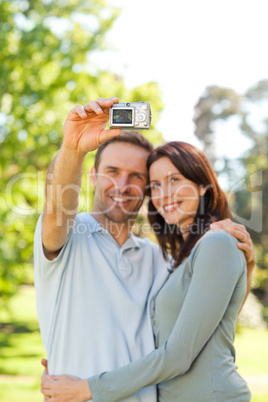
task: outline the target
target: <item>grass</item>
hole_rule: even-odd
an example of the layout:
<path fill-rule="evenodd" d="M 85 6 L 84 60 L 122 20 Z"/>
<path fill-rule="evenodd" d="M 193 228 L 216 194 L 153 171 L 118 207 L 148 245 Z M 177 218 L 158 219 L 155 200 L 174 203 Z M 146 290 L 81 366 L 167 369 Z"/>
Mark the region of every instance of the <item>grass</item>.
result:
<path fill-rule="evenodd" d="M 243 328 L 236 336 L 235 342 L 236 354 L 236 363 L 238 367 L 238 371 L 247 382 L 252 394 L 251 402 L 268 402 L 268 347 L 267 349 L 268 341 L 268 329 L 265 330 L 248 328 Z"/>
<path fill-rule="evenodd" d="M 41 341 L 35 307 L 35 297 L 33 287 L 22 287 L 20 293 L 10 300 L 9 311 L 0 311 L 0 347 L 1 351 L 0 358 L 0 402 L 38 402 L 43 400 L 40 390 L 40 377 L 43 371 L 40 362 L 41 357 L 46 356 Z"/>
<path fill-rule="evenodd" d="M 266 374 L 268 377 L 268 330 L 246 328 L 236 335 L 235 343 L 236 353 L 236 363 L 239 368 L 239 372 L 244 376 L 260 376 Z"/>
<path fill-rule="evenodd" d="M 238 371 L 247 382 L 252 393 L 252 398 L 251 402 L 268 402 L 268 347 L 267 349 L 268 341 L 268 329 L 265 330 L 259 329 L 244 328 L 237 333 L 235 341 L 236 355 L 236 363 L 238 367 Z"/>
<path fill-rule="evenodd" d="M 40 377 L 43 371 L 39 360 L 46 355 L 42 345 L 38 326 L 35 305 L 35 298 L 34 289 L 31 287 L 24 286 L 16 296 L 10 302 L 8 311 L 0 311 L 0 402 L 38 402 L 43 400 L 39 390 L 40 386 Z M 264 330 L 259 330 L 247 328 L 243 328 L 237 333 L 235 344 L 237 355 L 236 362 L 238 366 L 240 374 L 247 380 L 252 393 L 252 398 L 251 402 L 268 402 L 268 347 L 268 329 Z"/>

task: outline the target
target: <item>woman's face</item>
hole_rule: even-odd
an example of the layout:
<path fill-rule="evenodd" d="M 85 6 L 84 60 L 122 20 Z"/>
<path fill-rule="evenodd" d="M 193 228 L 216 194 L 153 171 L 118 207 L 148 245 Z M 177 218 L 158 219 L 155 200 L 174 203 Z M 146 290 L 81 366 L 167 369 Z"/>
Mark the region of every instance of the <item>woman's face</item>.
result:
<path fill-rule="evenodd" d="M 169 158 L 164 156 L 152 164 L 149 170 L 150 181 L 152 201 L 155 207 L 168 224 L 177 224 L 183 233 L 183 229 L 187 230 L 188 225 L 192 223 L 198 208 L 200 197 L 200 193 L 203 194 L 203 190 L 195 183 L 185 178 L 173 164 Z"/>

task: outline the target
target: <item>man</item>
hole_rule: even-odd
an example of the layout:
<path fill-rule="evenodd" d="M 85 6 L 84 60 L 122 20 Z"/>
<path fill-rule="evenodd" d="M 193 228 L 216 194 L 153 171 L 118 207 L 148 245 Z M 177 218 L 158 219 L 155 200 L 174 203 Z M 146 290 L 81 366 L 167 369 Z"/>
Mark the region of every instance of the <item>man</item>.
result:
<path fill-rule="evenodd" d="M 161 251 L 155 243 L 133 237 L 131 230 L 145 195 L 148 176 L 146 161 L 152 147 L 145 138 L 137 133 L 125 134 L 120 129 L 104 130 L 109 117 L 109 108 L 120 100 L 111 98 L 88 103 L 85 107 L 78 105 L 70 111 L 64 125 L 64 137 L 62 147 L 49 168 L 46 186 L 46 202 L 44 212 L 38 223 L 35 238 L 35 277 L 38 313 L 42 338 L 47 354 L 50 374 L 69 374 L 83 378 L 124 365 L 150 352 L 154 347 L 148 304 L 167 276 L 169 263 L 163 259 Z M 83 213 L 76 215 L 84 160 L 87 153 L 99 148 L 94 167 L 91 172 L 91 182 L 96 187 L 92 214 Z M 227 221 L 227 229 L 242 242 L 239 247 L 245 250 L 249 268 L 249 278 L 254 264 L 254 254 L 249 236 L 240 225 L 233 226 Z M 126 401 L 156 401 L 155 387 L 148 387 L 129 397 Z M 75 389 L 75 399 L 66 395 L 66 400 L 85 400 L 89 398 L 87 382 L 83 382 L 83 386 Z"/>

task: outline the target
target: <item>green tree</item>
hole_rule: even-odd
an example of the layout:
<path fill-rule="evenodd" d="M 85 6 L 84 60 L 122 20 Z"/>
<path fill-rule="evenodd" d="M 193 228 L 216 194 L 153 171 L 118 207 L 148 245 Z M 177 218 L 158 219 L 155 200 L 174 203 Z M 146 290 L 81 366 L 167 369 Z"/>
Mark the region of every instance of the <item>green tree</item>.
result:
<path fill-rule="evenodd" d="M 241 97 L 232 89 L 215 86 L 211 86 L 206 88 L 205 92 L 200 98 L 195 107 L 194 116 L 195 130 L 195 134 L 202 143 L 204 147 L 204 152 L 210 160 L 213 165 L 216 161 L 215 148 L 215 136 L 214 123 L 220 120 L 225 120 L 235 115 L 241 116 Z"/>
<path fill-rule="evenodd" d="M 107 5 L 106 0 L 0 0 L 0 40 L 1 44 L 0 65 L 1 84 L 0 89 L 0 137 L 1 149 L 0 182 L 1 186 L 0 207 L 0 292 L 2 302 L 17 291 L 18 284 L 25 282 L 32 282 L 33 275 L 32 271 L 33 237 L 36 220 L 43 207 L 45 174 L 47 167 L 61 145 L 63 122 L 69 110 L 77 103 L 84 104 L 93 99 L 115 95 L 123 100 L 132 101 L 142 100 L 151 102 L 155 125 L 162 106 L 161 93 L 156 83 L 148 83 L 132 90 L 126 89 L 123 78 L 106 71 L 101 70 L 91 61 L 94 50 L 105 51 L 106 46 L 106 35 L 121 10 Z M 149 136 L 154 142 L 161 141 L 161 135 L 153 126 Z M 81 208 L 88 194 L 86 173 Z M 91 158 L 88 157 L 86 167 L 91 164 Z"/>
<path fill-rule="evenodd" d="M 262 80 L 243 94 L 238 94 L 232 89 L 213 86 L 206 88 L 204 95 L 200 97 L 195 109 L 194 121 L 196 126 L 196 135 L 204 145 L 204 149 L 213 164 L 216 160 L 215 147 L 215 123 L 221 120 L 226 122 L 228 130 L 228 119 L 235 117 L 241 133 L 252 141 L 252 145 L 249 151 L 242 156 L 239 161 L 231 161 L 225 158 L 224 168 L 219 173 L 223 173 L 229 177 L 229 185 L 234 194 L 229 199 L 234 202 L 232 206 L 235 214 L 235 218 L 246 226 L 253 240 L 257 253 L 257 262 L 259 269 L 256 276 L 255 293 L 268 306 L 268 210 L 266 201 L 268 197 L 268 120 L 267 116 L 268 104 L 268 80 Z M 243 167 L 243 178 L 237 171 Z"/>

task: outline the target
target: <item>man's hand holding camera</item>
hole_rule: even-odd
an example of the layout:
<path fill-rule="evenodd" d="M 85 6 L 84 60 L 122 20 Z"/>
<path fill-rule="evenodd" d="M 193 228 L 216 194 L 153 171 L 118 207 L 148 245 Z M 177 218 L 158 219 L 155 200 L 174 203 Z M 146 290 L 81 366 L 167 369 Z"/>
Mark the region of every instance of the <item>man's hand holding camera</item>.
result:
<path fill-rule="evenodd" d="M 75 150 L 84 155 L 91 151 L 97 149 L 99 145 L 109 139 L 121 134 L 122 129 L 118 128 L 112 129 L 105 129 L 107 123 L 109 119 L 109 109 L 115 104 L 119 102 L 119 98 L 113 97 L 108 99 L 100 98 L 95 101 L 91 101 L 84 106 L 80 105 L 75 106 L 69 113 L 64 124 L 64 135 L 63 146 L 69 149 Z"/>
<path fill-rule="evenodd" d="M 105 129 L 107 123 L 109 119 L 109 109 L 120 101 L 117 97 L 106 99 L 100 98 L 95 101 L 91 101 L 84 106 L 80 105 L 75 106 L 69 113 L 65 121 L 64 128 L 64 137 L 62 147 L 49 167 L 46 182 L 46 201 L 43 218 L 42 237 L 44 251 L 47 258 L 53 260 L 58 254 L 66 241 L 77 211 L 81 186 L 83 167 L 85 157 L 87 153 L 96 149 L 102 143 L 109 139 L 121 134 L 122 128 L 112 129 Z"/>

